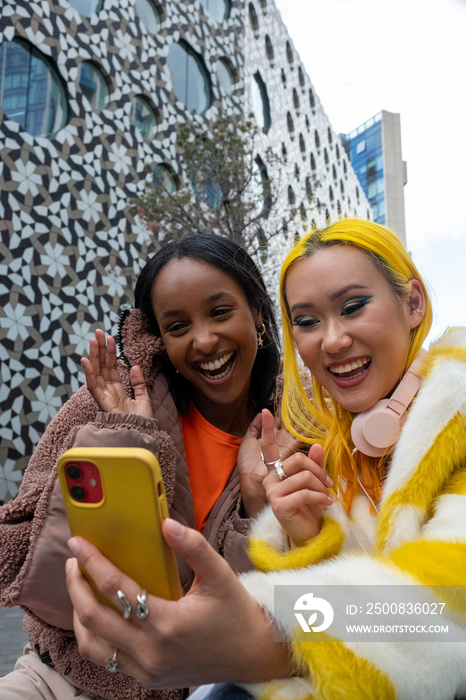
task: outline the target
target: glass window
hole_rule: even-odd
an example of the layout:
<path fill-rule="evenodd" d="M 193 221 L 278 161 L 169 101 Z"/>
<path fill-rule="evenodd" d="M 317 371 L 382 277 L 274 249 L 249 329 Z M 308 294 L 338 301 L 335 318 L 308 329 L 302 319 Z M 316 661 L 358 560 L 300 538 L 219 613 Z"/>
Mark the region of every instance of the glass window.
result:
<path fill-rule="evenodd" d="M 88 62 L 82 62 L 80 68 L 79 83 L 84 94 L 94 109 L 101 110 L 107 106 L 109 99 L 109 92 L 106 80 L 100 69 L 92 63 Z"/>
<path fill-rule="evenodd" d="M 299 208 L 301 223 L 304 229 L 305 230 L 306 230 L 307 224 L 307 217 L 306 210 L 304 204 L 305 203 L 301 203 Z"/>
<path fill-rule="evenodd" d="M 272 68 L 274 65 L 274 51 L 272 43 L 269 36 L 267 34 L 265 37 L 265 44 L 266 56 Z"/>
<path fill-rule="evenodd" d="M 287 115 L 287 127 L 289 135 L 292 140 L 294 139 L 294 123 L 290 112 L 288 110 Z"/>
<path fill-rule="evenodd" d="M 259 72 L 256 72 L 253 76 L 251 81 L 252 99 L 253 111 L 258 125 L 265 130 L 269 129 L 271 125 L 270 106 L 266 86 Z"/>
<path fill-rule="evenodd" d="M 170 196 L 178 190 L 176 178 L 172 170 L 167 165 L 159 164 L 154 168 L 153 173 L 153 184 L 156 186 L 162 186 Z"/>
<path fill-rule="evenodd" d="M 155 34 L 160 30 L 162 18 L 161 17 L 161 13 L 158 7 L 150 0 L 135 0 L 135 6 L 137 14 L 146 28 L 150 33 Z"/>
<path fill-rule="evenodd" d="M 290 184 L 288 187 L 288 202 L 290 206 L 293 206 L 295 203 L 295 194 Z"/>
<path fill-rule="evenodd" d="M 291 68 L 293 68 L 294 60 L 293 50 L 289 41 L 287 41 L 286 44 L 286 53 L 288 62 Z"/>
<path fill-rule="evenodd" d="M 264 264 L 267 262 L 268 256 L 268 243 L 266 235 L 262 227 L 260 227 L 257 234 L 259 246 L 259 252 L 261 263 Z"/>
<path fill-rule="evenodd" d="M 53 138 L 59 130 L 65 126 L 68 115 L 68 106 L 66 88 L 52 62 L 28 42 L 22 40 L 0 43 L 0 105 L 7 118 L 20 124 L 21 128 L 33 136 L 45 136 Z"/>
<path fill-rule="evenodd" d="M 103 0 L 68 0 L 68 3 L 78 11 L 82 16 L 89 17 L 93 14 L 101 10 L 103 5 Z"/>
<path fill-rule="evenodd" d="M 313 196 L 313 193 L 311 179 L 308 175 L 305 181 L 306 195 L 309 201 L 311 201 Z"/>
<path fill-rule="evenodd" d="M 152 139 L 157 129 L 157 119 L 156 114 L 152 106 L 147 99 L 138 95 L 133 97 L 132 104 L 131 118 L 132 122 L 145 139 Z"/>
<path fill-rule="evenodd" d="M 309 98 L 311 110 L 315 108 L 315 98 L 312 89 L 310 89 L 309 92 Z"/>
<path fill-rule="evenodd" d="M 235 72 L 227 58 L 222 58 L 217 61 L 216 68 L 217 75 L 220 83 L 222 87 L 226 94 L 232 94 L 235 88 L 236 81 Z"/>
<path fill-rule="evenodd" d="M 365 139 L 363 139 L 357 143 L 356 148 L 356 153 L 359 154 L 365 151 L 366 149 L 366 143 Z"/>
<path fill-rule="evenodd" d="M 252 173 L 253 175 L 253 187 L 256 201 L 260 206 L 259 208 L 264 212 L 268 213 L 272 205 L 271 192 L 271 184 L 268 175 L 267 169 L 260 156 L 256 156 L 253 163 Z"/>
<path fill-rule="evenodd" d="M 282 152 L 282 156 L 285 163 L 286 161 L 287 163 L 288 157 L 286 146 L 284 142 L 283 141 L 281 147 Z"/>
<path fill-rule="evenodd" d="M 299 81 L 301 88 L 304 88 L 305 84 L 305 78 L 304 73 L 301 67 L 299 65 L 298 72 Z"/>
<path fill-rule="evenodd" d="M 281 75 L 282 83 L 285 89 L 286 89 L 287 85 L 287 81 L 286 74 L 283 68 L 281 70 Z"/>
<path fill-rule="evenodd" d="M 299 115 L 300 109 L 300 102 L 298 94 L 296 88 L 293 88 L 293 101 L 294 107 L 298 115 Z"/>
<path fill-rule="evenodd" d="M 167 59 L 167 65 L 171 74 L 174 92 L 178 100 L 184 103 L 188 110 L 194 110 L 203 116 L 212 103 L 210 78 L 201 57 L 185 42 L 171 43 Z"/>
<path fill-rule="evenodd" d="M 214 18 L 218 23 L 225 21 L 229 18 L 231 9 L 231 5 L 230 0 L 200 0 L 202 5 Z"/>
<path fill-rule="evenodd" d="M 259 4 L 262 10 L 263 14 L 266 14 L 267 12 L 267 0 L 259 0 Z"/>
<path fill-rule="evenodd" d="M 250 24 L 253 31 L 254 37 L 255 35 L 256 39 L 259 33 L 259 24 L 257 15 L 254 7 L 252 3 L 249 3 L 248 11 Z"/>
<path fill-rule="evenodd" d="M 299 137 L 299 143 L 300 149 L 303 159 L 305 158 L 306 154 L 306 147 L 305 140 L 302 134 L 300 134 Z"/>
<path fill-rule="evenodd" d="M 314 135 L 315 145 L 318 150 L 320 147 L 320 138 L 317 130 L 315 130 Z"/>

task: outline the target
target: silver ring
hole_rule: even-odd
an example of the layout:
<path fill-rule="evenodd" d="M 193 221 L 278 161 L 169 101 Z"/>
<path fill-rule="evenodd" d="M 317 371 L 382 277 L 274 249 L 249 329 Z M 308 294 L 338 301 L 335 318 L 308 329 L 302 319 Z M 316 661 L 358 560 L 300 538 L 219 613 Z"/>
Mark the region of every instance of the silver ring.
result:
<path fill-rule="evenodd" d="M 121 590 L 118 590 L 117 593 L 119 599 L 123 604 L 124 608 L 123 617 L 124 619 L 128 619 L 131 613 L 131 605 L 129 601 L 125 595 Z"/>
<path fill-rule="evenodd" d="M 280 480 L 287 478 L 287 476 L 283 468 L 283 462 L 281 456 L 280 455 L 278 459 L 277 460 L 269 462 L 264 462 L 264 464 L 268 467 L 273 466 Z"/>
<path fill-rule="evenodd" d="M 110 673 L 114 673 L 117 671 L 118 663 L 117 656 L 118 652 L 117 648 L 114 653 L 112 658 L 107 658 L 105 661 L 105 669 Z"/>
<path fill-rule="evenodd" d="M 149 611 L 146 602 L 146 591 L 142 590 L 141 594 L 137 595 L 138 605 L 136 611 L 136 616 L 140 619 L 145 619 L 148 615 Z"/>

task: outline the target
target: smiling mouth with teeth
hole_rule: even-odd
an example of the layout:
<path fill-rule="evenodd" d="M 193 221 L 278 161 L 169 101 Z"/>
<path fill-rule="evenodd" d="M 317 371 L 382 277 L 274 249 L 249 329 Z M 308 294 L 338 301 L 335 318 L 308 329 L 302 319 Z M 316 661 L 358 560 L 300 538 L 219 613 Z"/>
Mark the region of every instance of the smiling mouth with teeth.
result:
<path fill-rule="evenodd" d="M 218 358 L 216 360 L 204 363 L 198 363 L 198 367 L 203 375 L 210 379 L 221 379 L 228 375 L 231 370 L 235 355 L 233 352 L 229 352 Z"/>
<path fill-rule="evenodd" d="M 371 358 L 367 357 L 366 358 L 362 358 L 353 362 L 343 364 L 329 368 L 329 372 L 339 379 L 355 379 L 366 371 L 371 362 Z"/>

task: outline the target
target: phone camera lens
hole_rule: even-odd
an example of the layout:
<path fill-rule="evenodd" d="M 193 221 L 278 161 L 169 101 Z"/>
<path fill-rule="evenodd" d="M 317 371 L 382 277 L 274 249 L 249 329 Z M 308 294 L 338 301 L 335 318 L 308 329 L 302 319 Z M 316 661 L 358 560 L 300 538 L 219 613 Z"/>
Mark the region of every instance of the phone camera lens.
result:
<path fill-rule="evenodd" d="M 75 500 L 80 501 L 84 500 L 84 499 L 86 495 L 85 491 L 82 487 L 78 486 L 73 486 L 70 490 L 71 495 Z"/>
<path fill-rule="evenodd" d="M 68 477 L 74 480 L 78 480 L 81 476 L 81 471 L 77 465 L 73 464 L 69 464 L 66 469 Z"/>

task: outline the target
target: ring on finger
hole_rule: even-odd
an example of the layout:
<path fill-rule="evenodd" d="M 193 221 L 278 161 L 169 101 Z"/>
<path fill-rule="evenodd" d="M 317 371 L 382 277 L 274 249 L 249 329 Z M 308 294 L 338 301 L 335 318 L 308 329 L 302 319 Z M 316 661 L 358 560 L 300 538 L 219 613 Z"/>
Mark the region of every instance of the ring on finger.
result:
<path fill-rule="evenodd" d="M 125 595 L 121 590 L 117 590 L 117 595 L 119 599 L 122 603 L 124 607 L 123 617 L 124 619 L 128 619 L 131 613 L 131 605 L 128 599 Z"/>
<path fill-rule="evenodd" d="M 287 478 L 287 476 L 283 468 L 283 462 L 281 456 L 280 455 L 278 459 L 277 460 L 269 462 L 264 462 L 264 464 L 268 467 L 273 466 L 280 480 Z"/>
<path fill-rule="evenodd" d="M 116 649 L 113 655 L 114 656 L 110 658 L 110 657 L 105 660 L 105 669 L 110 673 L 114 673 L 117 671 L 118 663 L 117 657 L 118 651 L 118 649 Z"/>
<path fill-rule="evenodd" d="M 136 611 L 136 616 L 140 619 L 145 619 L 148 615 L 149 611 L 146 602 L 146 591 L 142 590 L 141 594 L 137 596 L 138 603 Z"/>

